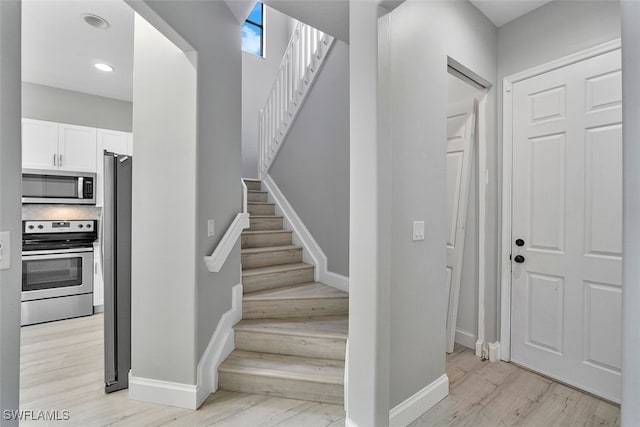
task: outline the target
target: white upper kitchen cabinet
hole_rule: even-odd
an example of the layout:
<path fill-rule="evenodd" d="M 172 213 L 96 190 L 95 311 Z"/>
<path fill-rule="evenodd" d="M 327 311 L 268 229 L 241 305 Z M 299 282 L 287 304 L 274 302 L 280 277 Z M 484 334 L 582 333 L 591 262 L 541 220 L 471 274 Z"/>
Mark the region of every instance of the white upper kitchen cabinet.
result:
<path fill-rule="evenodd" d="M 98 146 L 100 149 L 98 154 L 101 157 L 104 150 L 115 153 L 122 154 L 128 154 L 128 141 L 130 133 L 112 130 L 101 129 L 97 129 Z"/>
<path fill-rule="evenodd" d="M 133 135 L 132 133 L 128 133 L 127 146 L 127 154 L 131 156 L 133 156 Z"/>
<path fill-rule="evenodd" d="M 96 150 L 97 144 L 95 127 L 94 128 L 30 119 L 22 119 L 22 168 L 72 171 L 83 172 L 96 172 Z"/>
<path fill-rule="evenodd" d="M 59 131 L 58 148 L 59 156 L 58 169 L 61 170 L 87 172 L 96 172 L 96 129 L 87 127 L 65 124 L 59 124 Z"/>
<path fill-rule="evenodd" d="M 22 160 L 23 168 L 36 169 L 58 169 L 58 123 L 28 119 L 22 119 Z"/>

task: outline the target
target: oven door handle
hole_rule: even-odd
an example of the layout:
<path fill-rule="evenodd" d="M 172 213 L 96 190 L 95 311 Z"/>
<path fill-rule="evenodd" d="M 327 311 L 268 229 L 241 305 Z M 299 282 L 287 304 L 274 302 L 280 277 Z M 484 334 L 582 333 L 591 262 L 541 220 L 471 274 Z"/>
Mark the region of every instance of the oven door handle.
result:
<path fill-rule="evenodd" d="M 52 250 L 46 250 L 22 251 L 22 257 L 26 259 L 36 259 L 36 257 L 44 256 L 48 257 L 52 255 L 59 258 L 67 258 L 76 257 L 80 254 L 85 253 L 93 253 L 93 250 L 88 248 L 74 248 L 70 249 L 66 249 L 62 250 L 58 249 Z"/>

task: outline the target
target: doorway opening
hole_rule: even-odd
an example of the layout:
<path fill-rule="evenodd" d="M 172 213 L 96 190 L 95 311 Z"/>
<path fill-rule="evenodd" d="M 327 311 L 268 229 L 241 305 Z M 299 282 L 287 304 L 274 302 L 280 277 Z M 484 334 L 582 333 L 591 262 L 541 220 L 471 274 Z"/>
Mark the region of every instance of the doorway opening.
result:
<path fill-rule="evenodd" d="M 486 149 L 486 98 L 490 84 L 454 60 L 449 59 L 448 74 L 447 155 L 447 289 L 449 297 L 447 315 L 446 353 L 453 353 L 455 344 L 470 348 L 480 356 L 487 356 L 484 341 L 484 233 Z"/>

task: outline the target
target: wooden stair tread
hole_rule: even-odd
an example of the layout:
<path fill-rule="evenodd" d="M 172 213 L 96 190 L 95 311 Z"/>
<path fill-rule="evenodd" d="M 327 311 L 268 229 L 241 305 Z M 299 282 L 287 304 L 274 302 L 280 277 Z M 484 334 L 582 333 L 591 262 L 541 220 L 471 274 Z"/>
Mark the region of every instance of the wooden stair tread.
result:
<path fill-rule="evenodd" d="M 269 192 L 262 190 L 261 190 L 247 190 L 248 193 L 263 193 L 265 194 Z"/>
<path fill-rule="evenodd" d="M 250 219 L 262 218 L 266 218 L 270 219 L 279 218 L 277 219 L 283 218 L 282 216 L 274 215 L 250 215 Z"/>
<path fill-rule="evenodd" d="M 247 254 L 253 254 L 271 252 L 277 251 L 296 250 L 301 250 L 302 248 L 301 246 L 291 245 L 282 245 L 278 246 L 254 247 L 249 248 L 245 248 L 241 249 L 241 253 L 246 255 Z"/>
<path fill-rule="evenodd" d="M 342 339 L 346 340 L 348 331 L 348 316 L 344 315 L 338 316 L 325 316 L 301 318 L 260 319 L 241 320 L 234 328 L 237 331 L 255 332 L 273 334 L 328 338 Z"/>
<path fill-rule="evenodd" d="M 219 367 L 219 371 L 224 372 L 270 377 L 329 384 L 343 384 L 344 378 L 344 361 L 284 355 L 280 355 L 234 350 L 229 356 Z"/>
<path fill-rule="evenodd" d="M 296 270 L 303 269 L 313 268 L 315 267 L 311 264 L 305 263 L 296 263 L 276 265 L 242 270 L 242 277 L 249 277 L 259 275 L 277 273 Z"/>
<path fill-rule="evenodd" d="M 275 206 L 275 203 L 268 202 L 254 201 L 248 201 L 247 204 L 250 205 L 271 205 Z"/>
<path fill-rule="evenodd" d="M 318 282 L 310 282 L 310 283 L 266 290 L 244 294 L 243 300 L 248 301 L 283 300 L 310 299 L 346 298 L 349 298 L 347 293 Z"/>
<path fill-rule="evenodd" d="M 251 230 L 247 229 L 241 233 L 244 235 L 254 235 L 269 234 L 288 233 L 292 233 L 292 231 L 290 230 L 283 230 L 285 229 L 277 230 Z"/>
<path fill-rule="evenodd" d="M 246 181 L 251 182 L 263 182 L 259 179 L 249 178 L 242 178 L 243 181 L 248 182 Z"/>

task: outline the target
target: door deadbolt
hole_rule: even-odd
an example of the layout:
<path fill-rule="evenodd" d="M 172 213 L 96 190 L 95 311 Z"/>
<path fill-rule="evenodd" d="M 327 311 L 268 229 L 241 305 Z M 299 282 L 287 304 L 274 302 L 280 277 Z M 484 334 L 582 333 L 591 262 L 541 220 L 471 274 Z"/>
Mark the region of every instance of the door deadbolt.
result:
<path fill-rule="evenodd" d="M 525 243 L 523 239 L 517 239 L 515 242 L 516 246 L 521 247 L 525 245 Z"/>

